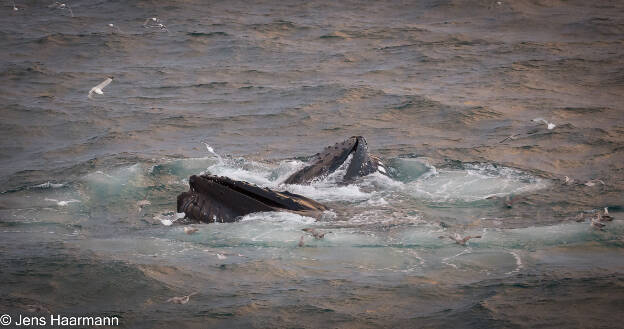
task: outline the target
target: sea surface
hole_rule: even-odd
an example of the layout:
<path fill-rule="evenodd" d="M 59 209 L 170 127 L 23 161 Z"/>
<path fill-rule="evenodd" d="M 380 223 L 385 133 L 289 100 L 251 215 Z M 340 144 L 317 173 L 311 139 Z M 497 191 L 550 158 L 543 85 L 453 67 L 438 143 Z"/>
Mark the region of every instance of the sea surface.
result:
<path fill-rule="evenodd" d="M 0 12 L 0 314 L 17 315 L 119 316 L 121 328 L 605 328 L 621 328 L 624 300 L 624 1 L 489 0 L 355 1 L 65 1 L 3 1 Z M 332 208 L 318 220 L 284 212 L 250 214 L 237 223 L 191 225 L 199 230 L 190 236 L 176 220 L 176 195 L 188 189 L 188 177 L 204 171 L 308 196 Z M 371 152 L 383 158 L 389 174 L 374 173 L 350 185 L 337 184 L 337 173 L 308 185 L 285 185 L 281 182 L 323 148 L 354 135 L 365 136 Z M 589 221 L 606 207 L 614 219 L 598 230 Z M 91 88 L 110 76 L 115 79 L 100 95 L 87 96 Z M 319 241 L 301 230 L 312 227 L 327 234 Z M 461 246 L 447 236 L 480 236 Z M 170 298 L 191 295 L 187 304 L 172 304 Z"/>

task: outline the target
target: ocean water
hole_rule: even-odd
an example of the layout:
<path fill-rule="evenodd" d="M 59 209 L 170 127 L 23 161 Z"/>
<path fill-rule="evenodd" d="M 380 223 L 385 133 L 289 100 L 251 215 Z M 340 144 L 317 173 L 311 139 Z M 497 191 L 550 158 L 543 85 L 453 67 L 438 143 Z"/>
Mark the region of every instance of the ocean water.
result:
<path fill-rule="evenodd" d="M 17 0 L 0 6 L 0 314 L 32 316 L 52 314 L 118 316 L 123 328 L 268 328 L 487 327 L 618 328 L 624 299 L 624 4 L 619 1 L 340 1 L 67 1 L 65 8 L 47 2 Z M 193 225 L 199 231 L 189 236 L 176 221 L 176 195 L 188 189 L 188 177 L 204 171 L 308 196 L 331 207 L 319 220 L 284 212 L 250 214 L 237 223 Z M 307 185 L 283 185 L 282 181 L 323 148 L 356 134 L 366 137 L 371 152 L 382 157 L 389 175 L 372 174 L 348 186 L 335 183 L 340 172 Z M 602 231 L 591 227 L 589 218 L 606 207 L 614 218 Z M 87 98 L 90 89 L 111 75 L 115 78 L 102 94 Z M 477 236 L 463 247 L 447 237 L 455 234 Z M 328 234 L 318 241 L 301 230 L 311 227 Z M 193 294 L 187 304 L 170 304 L 169 298 Z M 551 130 L 536 117 L 556 124 Z"/>

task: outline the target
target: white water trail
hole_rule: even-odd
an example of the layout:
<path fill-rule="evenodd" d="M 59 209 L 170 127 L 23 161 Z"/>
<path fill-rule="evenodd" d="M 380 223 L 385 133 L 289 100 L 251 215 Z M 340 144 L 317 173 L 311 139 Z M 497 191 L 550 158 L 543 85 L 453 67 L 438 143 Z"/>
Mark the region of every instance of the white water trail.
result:
<path fill-rule="evenodd" d="M 447 262 L 450 261 L 450 260 L 458 257 L 464 254 L 468 254 L 472 252 L 472 250 L 471 248 L 467 248 L 465 249 L 459 253 L 453 256 L 444 258 L 441 261 L 442 263 L 455 268 L 456 269 L 459 267 L 455 264 Z"/>
<path fill-rule="evenodd" d="M 513 251 L 507 251 L 515 258 L 516 262 L 516 268 L 513 270 L 504 274 L 509 275 L 517 273 L 522 269 L 524 268 L 524 265 L 520 256 L 517 252 Z"/>

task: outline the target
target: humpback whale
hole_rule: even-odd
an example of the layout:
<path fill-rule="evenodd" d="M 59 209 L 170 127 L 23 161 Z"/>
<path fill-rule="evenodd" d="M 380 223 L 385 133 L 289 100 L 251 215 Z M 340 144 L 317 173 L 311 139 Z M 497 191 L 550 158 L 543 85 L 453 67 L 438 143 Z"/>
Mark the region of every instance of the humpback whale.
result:
<path fill-rule="evenodd" d="M 270 211 L 288 211 L 312 217 L 316 217 L 328 208 L 324 205 L 304 196 L 284 191 L 279 192 L 242 181 L 238 181 L 227 177 L 210 175 L 194 175 L 189 178 L 190 190 L 177 196 L 177 213 L 185 213 L 186 218 L 192 221 L 205 223 L 222 222 L 233 222 L 250 213 Z M 360 136 L 355 136 L 329 147 L 312 157 L 309 165 L 294 173 L 282 183 L 287 184 L 309 184 L 314 180 L 329 175 L 345 164 L 347 168 L 341 183 L 351 183 L 357 178 L 378 171 L 386 172 L 378 158 L 369 155 L 366 140 Z M 344 163 L 350 159 L 350 163 Z"/>
<path fill-rule="evenodd" d="M 314 216 L 328 209 L 326 206 L 306 197 L 285 191 L 277 192 L 267 188 L 261 188 L 253 184 L 224 177 L 209 175 L 198 176 L 194 175 L 189 178 L 190 191 L 179 194 L 177 201 L 177 209 L 178 213 L 185 212 L 186 218 L 196 221 L 205 223 L 220 222 L 233 222 L 245 215 L 256 212 L 275 211 L 281 211 L 285 210 L 309 216 Z"/>
<path fill-rule="evenodd" d="M 336 171 L 351 155 L 351 159 L 343 179 L 343 183 L 348 183 L 352 182 L 357 178 L 379 171 L 385 172 L 385 168 L 379 159 L 369 154 L 366 140 L 361 136 L 353 136 L 344 141 L 331 146 L 326 147 L 322 152 L 315 155 L 312 160 L 311 164 L 293 174 L 284 181 L 285 184 L 308 184 L 318 178 L 324 177 Z"/>

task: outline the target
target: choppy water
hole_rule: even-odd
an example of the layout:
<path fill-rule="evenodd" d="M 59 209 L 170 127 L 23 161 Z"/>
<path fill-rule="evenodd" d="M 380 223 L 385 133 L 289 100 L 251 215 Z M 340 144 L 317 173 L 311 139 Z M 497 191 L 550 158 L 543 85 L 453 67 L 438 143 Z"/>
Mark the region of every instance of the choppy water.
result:
<path fill-rule="evenodd" d="M 337 2 L 71 1 L 72 13 L 40 1 L 16 1 L 17 12 L 8 1 L 0 11 L 0 265 L 0 312 L 28 315 L 34 304 L 53 313 L 119 315 L 123 328 L 200 327 L 617 327 L 624 299 L 624 165 L 624 5 L 617 1 L 501 1 Z M 187 177 L 203 171 L 309 196 L 333 208 L 319 221 L 288 213 L 251 214 L 238 223 L 195 225 L 199 232 L 188 236 L 180 225 L 162 225 L 175 218 L 175 197 L 188 186 Z M 332 175 L 309 186 L 281 185 L 281 181 L 323 147 L 353 135 L 365 135 L 372 152 L 384 157 L 391 177 L 375 174 L 347 186 L 337 185 Z M 606 206 L 614 218 L 602 231 L 593 229 L 585 219 Z M 297 247 L 306 226 L 329 232 L 322 241 L 306 235 L 303 247 Z M 91 101 L 86 93 L 109 75 L 114 82 Z M 462 247 L 441 235 L 482 235 Z M 196 292 L 186 305 L 166 303 L 167 299 Z M 168 30 L 142 26 L 149 17 L 158 17 Z M 539 117 L 555 124 L 554 130 L 531 120 Z M 503 203 L 508 195 L 516 200 L 511 209 Z M 140 210 L 136 202 L 147 199 L 151 204 Z"/>

